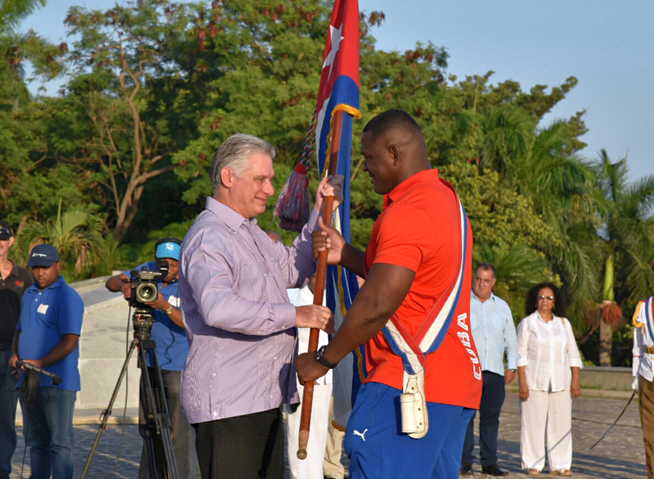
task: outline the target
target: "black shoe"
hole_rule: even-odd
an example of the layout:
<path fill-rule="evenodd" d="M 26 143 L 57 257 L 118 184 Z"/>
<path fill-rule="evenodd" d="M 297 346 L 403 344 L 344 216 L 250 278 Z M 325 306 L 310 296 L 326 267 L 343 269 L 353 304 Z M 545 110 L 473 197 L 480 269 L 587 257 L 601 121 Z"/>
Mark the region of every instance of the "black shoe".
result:
<path fill-rule="evenodd" d="M 472 466 L 473 465 L 467 464 L 462 466 L 460 471 L 461 475 L 466 476 L 471 476 L 473 475 Z"/>
<path fill-rule="evenodd" d="M 508 472 L 501 469 L 495 464 L 494 465 L 484 466 L 482 466 L 482 473 L 493 476 L 504 476 L 508 475 Z"/>

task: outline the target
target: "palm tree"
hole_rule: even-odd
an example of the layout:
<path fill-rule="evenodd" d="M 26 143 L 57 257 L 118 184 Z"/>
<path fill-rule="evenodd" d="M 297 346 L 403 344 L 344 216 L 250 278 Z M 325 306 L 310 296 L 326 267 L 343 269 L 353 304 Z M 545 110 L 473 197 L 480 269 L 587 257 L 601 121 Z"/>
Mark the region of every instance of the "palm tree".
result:
<path fill-rule="evenodd" d="M 85 272 L 98 262 L 102 253 L 99 246 L 103 244 L 102 233 L 102 223 L 99 217 L 80 209 L 73 209 L 62 212 L 62 203 L 60 199 L 56 218 L 44 224 L 33 222 L 24 227 L 23 237 L 29 241 L 26 249 L 31 250 L 36 244 L 49 243 L 56 247 L 65 266 L 72 265 L 72 271 L 78 276 Z"/>
<path fill-rule="evenodd" d="M 652 269 L 652 253 L 654 246 L 651 215 L 654 204 L 654 176 L 648 176 L 632 184 L 627 183 L 627 170 L 626 157 L 613 163 L 605 149 L 600 151 L 600 158 L 596 165 L 600 188 L 603 194 L 603 207 L 602 227 L 599 233 L 602 242 L 603 274 L 602 301 L 595 309 L 595 323 L 600 335 L 600 365 L 610 366 L 613 333 L 624 324 L 622 310 L 616 299 L 616 292 L 620 292 L 622 304 L 634 304 L 640 299 L 650 294 L 654 286 L 654 273 Z"/>
<path fill-rule="evenodd" d="M 511 105 L 498 105 L 480 112 L 473 108 L 465 111 L 457 116 L 457 135 L 462 140 L 473 144 L 472 151 L 476 151 L 479 156 L 476 161 L 481 171 L 491 169 L 499 172 L 505 182 L 512 186 L 520 194 L 530 198 L 538 215 L 553 231 L 543 232 L 541 244 L 537 246 L 538 252 L 544 256 L 561 284 L 565 295 L 570 300 L 569 309 L 571 321 L 577 330 L 583 329 L 582 319 L 588 302 L 598 295 L 597 280 L 599 273 L 593 254 L 600 217 L 597 213 L 599 197 L 594 168 L 574 154 L 577 143 L 578 129 L 568 121 L 556 121 L 546 127 L 538 128 L 533 118 L 526 112 Z M 544 274 L 537 281 L 547 279 Z"/>
<path fill-rule="evenodd" d="M 597 280 L 599 273 L 594 256 L 596 241 L 596 229 L 599 224 L 598 206 L 600 198 L 594 169 L 570 151 L 574 137 L 567 122 L 559 121 L 537 131 L 530 143 L 526 155 L 514 159 L 508 171 L 511 181 L 521 193 L 532 198 L 536 209 L 543 219 L 554 231 L 552 237 L 544 238 L 540 250 L 545 255 L 553 270 L 559 277 L 564 292 L 569 301 L 569 318 L 577 330 L 582 328 L 581 322 L 588 302 L 597 296 Z"/>

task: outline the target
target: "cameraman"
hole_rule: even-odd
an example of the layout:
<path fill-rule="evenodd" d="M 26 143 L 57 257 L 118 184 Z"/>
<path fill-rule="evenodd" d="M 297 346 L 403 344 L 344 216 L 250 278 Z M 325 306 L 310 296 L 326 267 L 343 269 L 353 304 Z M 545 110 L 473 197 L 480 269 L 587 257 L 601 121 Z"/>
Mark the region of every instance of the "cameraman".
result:
<path fill-rule="evenodd" d="M 175 238 L 164 238 L 156 243 L 154 255 L 156 260 L 137 266 L 133 272 L 137 272 L 145 270 L 158 271 L 157 261 L 165 261 L 168 266 L 168 275 L 156 283 L 159 291 L 157 299 L 146 304 L 152 308 L 154 321 L 150 337 L 155 343 L 155 353 L 162 374 L 172 430 L 172 434 L 178 477 L 183 478 L 192 478 L 199 477 L 199 470 L 195 448 L 195 432 L 189 424 L 183 411 L 180 399 L 181 373 L 184 368 L 189 345 L 183 322 L 178 289 L 179 264 L 181 241 Z M 128 272 L 113 276 L 106 281 L 106 287 L 111 291 L 121 291 L 126 299 L 132 296 L 131 272 Z M 141 458 L 139 477 L 143 479 L 148 477 L 148 460 L 145 446 Z M 152 377 L 152 362 L 148 354 L 148 369 Z"/>

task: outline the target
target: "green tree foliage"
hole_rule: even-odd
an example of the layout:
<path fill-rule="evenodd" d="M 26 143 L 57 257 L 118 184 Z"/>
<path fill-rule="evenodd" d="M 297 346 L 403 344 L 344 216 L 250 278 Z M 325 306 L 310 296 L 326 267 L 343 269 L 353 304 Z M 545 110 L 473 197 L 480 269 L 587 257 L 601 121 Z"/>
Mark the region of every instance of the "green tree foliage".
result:
<path fill-rule="evenodd" d="M 37 8 L 46 4 L 46 0 L 3 0 L 0 4 L 0 34 L 5 34 L 13 30 L 18 25 L 19 21 L 31 13 Z"/>
<path fill-rule="evenodd" d="M 59 238 L 55 225 L 63 227 L 60 197 L 66 212 L 82 211 L 94 224 L 64 229 L 76 232 L 68 242 L 82 241 L 87 233 L 95 238 L 84 251 L 104 250 L 103 261 L 93 263 L 69 256 L 70 267 L 81 260 L 80 274 L 106 274 L 118 266 L 151 258 L 152 243 L 162 236 L 182 236 L 212 191 L 208 172 L 217 147 L 230 135 L 242 131 L 266 138 L 277 147 L 275 187 L 279 191 L 303 149 L 314 110 L 330 5 L 322 0 L 218 0 L 179 4 L 170 0 L 121 1 L 106 11 L 71 8 L 66 19 L 70 42 L 50 46 L 33 32 L 18 36 L 13 29 L 22 14 L 41 1 L 4 3 L 24 6 L 6 17 L 0 40 L 0 208 L 19 229 L 22 243 L 37 237 Z M 365 173 L 359 143 L 362 128 L 369 119 L 388 108 L 401 108 L 412 114 L 424 129 L 431 162 L 445 179 L 454 184 L 471 219 L 475 236 L 474 261 L 495 263 L 498 271 L 497 293 L 509 300 L 516 318 L 522 317 L 525 291 L 536 282 L 551 280 L 559 284 L 570 301 L 568 315 L 578 333 L 592 337 L 593 324 L 583 320 L 613 290 L 612 300 L 626 311 L 654 288 L 650 178 L 630 186 L 625 183 L 625 162 L 590 162 L 581 157 L 584 111 L 547 123 L 544 118 L 578 83 L 573 76 L 556 86 L 535 85 L 527 91 L 514 81 L 493 82 L 493 71 L 459 79 L 447 73 L 447 50 L 427 42 L 404 52 L 384 52 L 375 47 L 374 28 L 385 19 L 382 12 L 361 13 L 361 120 L 354 122 L 352 169 L 352 234 L 355 245 L 365 248 L 372 225 L 382 209 L 382 198 L 375 194 Z M 23 64 L 30 61 L 37 75 L 50 78 L 58 74 L 65 83 L 59 95 L 31 97 L 25 85 Z M 280 230 L 270 210 L 257 219 L 264 229 Z M 629 337 L 618 331 L 616 339 Z M 285 242 L 294 236 L 284 232 Z"/>
<path fill-rule="evenodd" d="M 19 255 L 27 257 L 28 253 L 36 244 L 45 243 L 53 244 L 58 250 L 65 270 L 74 277 L 79 278 L 89 273 L 99 261 L 104 252 L 99 247 L 104 244 L 101 236 L 102 226 L 102 218 L 81 209 L 69 209 L 65 211 L 62 208 L 62 202 L 60 198 L 56 216 L 44 223 L 30 222 L 23 226 L 19 235 L 20 240 L 18 245 Z"/>
<path fill-rule="evenodd" d="M 625 323 L 622 308 L 617 304 L 623 304 L 631 310 L 640 299 L 649 296 L 654 288 L 654 274 L 652 267 L 654 244 L 651 213 L 654 202 L 654 177 L 648 176 L 633 184 L 628 184 L 626 158 L 613 163 L 607 152 L 602 149 L 599 160 L 595 164 L 599 186 L 602 195 L 601 228 L 599 238 L 602 266 L 602 279 L 601 302 L 588 313 L 589 321 L 593 329 L 599 329 L 599 361 L 601 365 L 610 365 L 613 333 Z"/>

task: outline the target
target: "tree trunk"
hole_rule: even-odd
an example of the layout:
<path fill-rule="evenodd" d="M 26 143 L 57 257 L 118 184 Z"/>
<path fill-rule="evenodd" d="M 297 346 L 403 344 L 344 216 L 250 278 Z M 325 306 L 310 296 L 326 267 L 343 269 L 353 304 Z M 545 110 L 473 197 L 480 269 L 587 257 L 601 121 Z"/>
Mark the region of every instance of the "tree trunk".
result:
<path fill-rule="evenodd" d="M 613 326 L 601 318 L 599 322 L 599 360 L 600 366 L 611 366 L 611 361 L 612 340 L 613 332 Z M 614 302 L 614 253 L 611 251 L 607 256 L 605 262 L 603 292 L 603 303 Z"/>
<path fill-rule="evenodd" d="M 605 260 L 604 277 L 603 292 L 602 290 L 603 295 L 602 299 L 605 301 L 615 301 L 614 288 L 614 282 L 615 258 L 614 251 L 608 254 Z"/>

